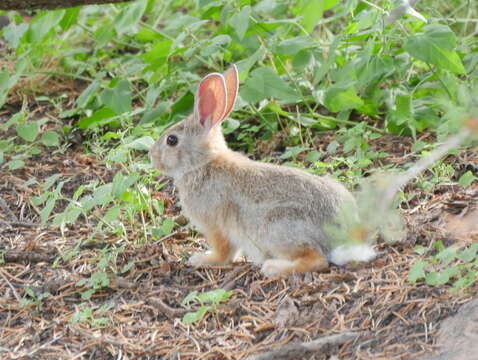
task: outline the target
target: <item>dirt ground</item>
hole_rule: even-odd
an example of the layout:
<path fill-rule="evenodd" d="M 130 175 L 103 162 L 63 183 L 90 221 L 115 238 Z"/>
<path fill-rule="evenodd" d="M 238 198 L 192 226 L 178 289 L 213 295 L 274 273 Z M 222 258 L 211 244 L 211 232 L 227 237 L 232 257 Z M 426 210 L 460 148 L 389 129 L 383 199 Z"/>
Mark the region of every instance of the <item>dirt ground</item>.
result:
<path fill-rule="evenodd" d="M 413 359 L 432 350 L 441 320 L 448 317 L 476 294 L 477 286 L 458 293 L 451 293 L 450 286 L 430 287 L 421 283 L 413 285 L 406 281 L 410 267 L 420 257 L 412 250 L 416 244 L 427 245 L 438 239 L 447 245 L 452 243 L 469 244 L 478 237 L 475 224 L 478 187 L 463 188 L 455 185 L 440 185 L 427 195 L 410 186 L 407 191 L 417 193 L 402 211 L 408 227 L 406 239 L 394 244 L 377 243 L 380 256 L 371 263 L 339 268 L 332 266 L 328 272 L 297 275 L 284 279 L 268 279 L 261 275 L 258 268 L 246 262 L 239 262 L 234 265 L 196 269 L 186 265 L 186 258 L 205 244 L 186 226 L 175 228 L 174 235 L 157 242 L 126 242 L 117 236 L 94 233 L 94 225 L 79 221 L 62 232 L 51 226 L 40 226 L 38 213 L 29 200 L 42 191 L 36 184 L 25 188 L 24 183 L 34 177 L 39 181 L 57 172 L 70 179 L 62 191 L 70 197 L 79 185 L 95 179 L 108 182 L 115 172 L 84 153 L 79 145 L 63 153 L 36 155 L 23 169 L 0 172 L 0 340 L 0 359 L 243 359 L 253 354 L 269 351 L 290 343 L 305 342 L 329 335 L 358 331 L 360 336 L 341 345 L 327 346 L 305 358 L 315 359 Z M 98 251 L 108 245 L 112 248 L 125 246 L 116 259 L 118 269 L 133 261 L 135 266 L 120 276 L 113 276 L 108 288 L 96 292 L 88 303 L 81 299 L 82 287 L 76 283 L 94 273 Z M 187 310 L 180 303 L 191 291 L 206 291 L 218 288 L 233 290 L 233 297 L 196 325 L 184 325 L 180 319 Z M 390 153 L 388 161 L 398 163 L 408 162 L 411 143 L 408 139 L 390 135 L 374 141 L 372 145 Z M 110 324 L 94 328 L 90 323 L 74 323 L 72 315 L 86 304 L 98 307 L 109 303 Z M 459 175 L 468 169 L 477 173 L 478 149 L 473 149 L 447 158 Z M 28 287 L 38 294 L 47 291 L 52 294 L 39 304 L 20 305 Z M 160 196 L 168 200 L 168 216 L 178 216 L 173 186 L 166 186 Z M 327 143 L 331 135 L 321 137 Z"/>

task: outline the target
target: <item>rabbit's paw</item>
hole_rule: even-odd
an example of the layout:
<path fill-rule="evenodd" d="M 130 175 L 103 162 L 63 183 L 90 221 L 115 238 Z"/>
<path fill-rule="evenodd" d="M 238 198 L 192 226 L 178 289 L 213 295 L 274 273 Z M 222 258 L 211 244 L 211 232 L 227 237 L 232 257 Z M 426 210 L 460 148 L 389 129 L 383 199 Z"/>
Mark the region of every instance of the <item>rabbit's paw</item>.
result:
<path fill-rule="evenodd" d="M 188 261 L 188 264 L 195 267 L 205 265 L 215 264 L 212 258 L 212 252 L 208 251 L 206 252 L 200 253 L 196 253 L 191 256 Z"/>
<path fill-rule="evenodd" d="M 261 272 L 266 276 L 270 278 L 277 277 L 283 275 L 287 275 L 290 271 L 292 265 L 291 261 L 283 259 L 271 259 L 265 261 L 261 269 Z"/>

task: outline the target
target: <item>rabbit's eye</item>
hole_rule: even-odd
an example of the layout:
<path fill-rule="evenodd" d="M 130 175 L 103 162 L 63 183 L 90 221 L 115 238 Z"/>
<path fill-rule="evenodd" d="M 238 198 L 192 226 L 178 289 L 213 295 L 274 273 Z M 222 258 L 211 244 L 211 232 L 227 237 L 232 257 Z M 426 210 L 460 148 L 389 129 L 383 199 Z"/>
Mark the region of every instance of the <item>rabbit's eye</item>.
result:
<path fill-rule="evenodd" d="M 167 145 L 172 146 L 173 146 L 177 145 L 178 141 L 178 140 L 177 136 L 173 135 L 169 135 L 167 138 L 166 143 L 167 141 Z"/>

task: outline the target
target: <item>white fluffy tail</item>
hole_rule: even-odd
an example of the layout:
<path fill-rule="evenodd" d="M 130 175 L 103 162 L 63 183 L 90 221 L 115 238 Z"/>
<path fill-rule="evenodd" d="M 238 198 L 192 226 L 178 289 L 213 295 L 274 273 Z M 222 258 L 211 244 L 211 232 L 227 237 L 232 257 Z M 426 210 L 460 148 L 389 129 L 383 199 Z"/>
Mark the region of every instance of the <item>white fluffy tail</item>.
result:
<path fill-rule="evenodd" d="M 351 261 L 368 262 L 375 258 L 377 254 L 374 249 L 370 245 L 366 244 L 362 244 L 358 245 L 341 245 L 331 251 L 329 258 L 330 262 L 340 266 L 345 264 Z"/>

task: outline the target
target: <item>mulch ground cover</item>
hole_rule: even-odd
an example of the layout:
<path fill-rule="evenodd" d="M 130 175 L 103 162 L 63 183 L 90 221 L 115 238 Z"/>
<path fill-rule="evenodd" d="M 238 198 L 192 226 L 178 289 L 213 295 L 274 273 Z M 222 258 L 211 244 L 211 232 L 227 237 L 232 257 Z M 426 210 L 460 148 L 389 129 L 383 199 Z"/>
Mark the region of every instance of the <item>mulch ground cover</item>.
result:
<path fill-rule="evenodd" d="M 292 276 L 285 279 L 269 279 L 261 275 L 258 268 L 244 261 L 232 265 L 195 269 L 185 264 L 187 257 L 205 245 L 187 225 L 177 227 L 172 235 L 159 241 L 126 241 L 116 235 L 95 233 L 95 224 L 81 220 L 65 229 L 39 225 L 39 214 L 29 199 L 42 191 L 39 185 L 24 186 L 25 182 L 35 177 L 39 182 L 57 172 L 70 180 L 63 188 L 65 196 L 71 196 L 79 185 L 92 180 L 110 181 L 115 172 L 86 154 L 78 146 L 63 153 L 43 153 L 28 161 L 24 168 L 0 173 L 0 359 L 243 359 L 254 354 L 280 349 L 285 345 L 309 341 L 330 335 L 356 331 L 360 335 L 339 345 L 326 346 L 300 358 L 315 359 L 413 359 L 432 350 L 441 320 L 449 316 L 476 294 L 476 286 L 458 293 L 450 292 L 450 286 L 432 287 L 419 283 L 412 285 L 407 280 L 409 269 L 420 256 L 413 251 L 415 244 L 428 245 L 437 239 L 448 245 L 455 242 L 466 246 L 476 239 L 478 188 L 473 186 L 467 189 L 454 185 L 440 185 L 428 193 L 422 193 L 411 185 L 406 191 L 416 193 L 402 212 L 407 225 L 407 238 L 393 244 L 378 243 L 379 257 L 371 263 L 329 268 L 327 272 Z M 233 296 L 192 326 L 183 324 L 180 319 L 188 310 L 180 303 L 192 291 L 204 292 L 218 288 L 233 290 Z M 83 279 L 89 279 L 95 271 L 101 250 L 108 246 L 110 250 L 123 246 L 115 261 L 117 269 L 133 262 L 134 266 L 120 275 L 109 269 L 110 281 L 108 286 L 95 292 L 89 301 L 80 299 L 85 286 L 77 283 Z M 410 139 L 388 135 L 370 144 L 390 153 L 389 161 L 401 164 L 410 161 Z M 478 149 L 470 149 L 447 159 L 460 174 L 478 164 Z M 173 186 L 167 186 L 159 196 L 169 199 L 167 213 L 171 216 L 179 216 Z M 40 301 L 23 304 L 29 288 L 38 295 L 48 291 L 51 295 Z M 74 322 L 74 314 L 89 308 L 94 310 L 86 322 Z M 109 318 L 107 325 L 95 324 L 94 320 L 101 317 Z M 130 228 L 128 237 L 135 240 L 135 228 Z M 62 211 L 61 201 L 55 211 Z"/>

